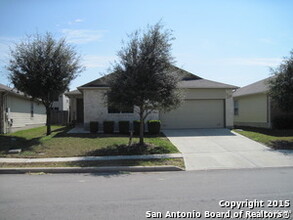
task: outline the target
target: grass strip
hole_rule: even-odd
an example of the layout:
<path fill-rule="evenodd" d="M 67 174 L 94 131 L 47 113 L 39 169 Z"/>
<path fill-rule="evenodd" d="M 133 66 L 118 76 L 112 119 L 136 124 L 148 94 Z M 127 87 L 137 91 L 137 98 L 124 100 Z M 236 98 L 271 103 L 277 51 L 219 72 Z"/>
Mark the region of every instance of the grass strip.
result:
<path fill-rule="evenodd" d="M 245 128 L 238 129 L 234 129 L 234 131 L 238 133 L 255 141 L 265 144 L 265 145 L 274 149 L 284 149 L 293 150 L 293 130 L 278 130 L 274 129 L 254 128 L 249 128 L 243 127 Z"/>

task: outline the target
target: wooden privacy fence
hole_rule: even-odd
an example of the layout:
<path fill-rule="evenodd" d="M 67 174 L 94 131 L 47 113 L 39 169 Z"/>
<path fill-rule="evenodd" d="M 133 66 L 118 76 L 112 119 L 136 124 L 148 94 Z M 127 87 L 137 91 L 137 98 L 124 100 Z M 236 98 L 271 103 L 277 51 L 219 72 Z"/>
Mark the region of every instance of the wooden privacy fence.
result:
<path fill-rule="evenodd" d="M 51 113 L 51 124 L 60 125 L 64 125 L 68 123 L 68 111 L 62 111 L 52 110 Z"/>

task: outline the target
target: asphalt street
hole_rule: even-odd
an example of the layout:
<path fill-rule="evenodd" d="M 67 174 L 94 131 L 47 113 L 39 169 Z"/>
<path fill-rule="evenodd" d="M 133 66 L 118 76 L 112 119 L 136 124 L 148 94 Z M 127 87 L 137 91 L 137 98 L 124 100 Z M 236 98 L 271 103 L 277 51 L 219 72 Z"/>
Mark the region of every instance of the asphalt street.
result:
<path fill-rule="evenodd" d="M 81 174 L 9 175 L 0 175 L 0 219 L 4 220 L 65 219 L 73 220 L 78 219 L 146 219 L 147 215 L 163 216 L 163 220 L 167 211 L 178 212 L 190 212 L 201 214 L 201 219 L 205 219 L 205 211 L 216 212 L 225 212 L 229 210 L 236 212 L 243 210 L 255 211 L 260 210 L 271 210 L 292 211 L 293 193 L 293 168 L 265 168 L 230 170 L 221 170 L 151 173 L 137 173 Z M 264 201 L 264 207 L 252 209 L 244 208 L 219 207 L 220 200 L 222 205 L 230 206 L 234 200 L 244 205 L 248 202 L 257 204 L 257 202 Z M 276 201 L 278 207 L 268 207 L 269 200 Z M 290 207 L 281 207 L 284 202 L 289 200 Z"/>

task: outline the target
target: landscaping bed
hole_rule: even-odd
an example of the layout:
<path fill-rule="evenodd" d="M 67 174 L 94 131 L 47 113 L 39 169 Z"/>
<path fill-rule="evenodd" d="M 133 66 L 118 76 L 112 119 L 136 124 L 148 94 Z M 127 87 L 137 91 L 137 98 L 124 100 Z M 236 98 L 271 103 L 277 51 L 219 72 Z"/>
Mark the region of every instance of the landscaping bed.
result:
<path fill-rule="evenodd" d="M 286 149 L 293 150 L 293 129 L 283 130 L 272 129 L 258 128 L 254 128 L 242 127 L 238 129 L 234 129 L 234 131 L 240 134 L 258 142 L 265 144 L 265 145 L 274 149 Z"/>
<path fill-rule="evenodd" d="M 70 128 L 63 126 L 52 126 L 52 134 L 46 137 L 46 127 L 35 128 L 17 132 L 10 134 L 0 135 L 0 157 L 11 157 L 34 158 L 59 157 L 91 156 L 131 155 L 137 155 L 179 153 L 178 149 L 162 134 L 158 135 L 146 135 L 145 138 L 146 146 L 141 146 L 140 149 L 134 145 L 132 147 L 128 147 L 129 135 L 111 134 L 67 134 L 67 132 Z M 10 154 L 7 152 L 11 149 L 16 149 L 21 148 L 23 152 L 16 154 Z M 138 139 L 135 135 L 132 140 L 132 143 L 138 143 Z"/>

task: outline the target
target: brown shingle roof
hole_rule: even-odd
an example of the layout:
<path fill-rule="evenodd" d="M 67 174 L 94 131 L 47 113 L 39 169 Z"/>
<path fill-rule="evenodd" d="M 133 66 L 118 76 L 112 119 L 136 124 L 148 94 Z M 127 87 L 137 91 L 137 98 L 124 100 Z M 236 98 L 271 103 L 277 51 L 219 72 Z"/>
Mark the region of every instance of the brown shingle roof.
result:
<path fill-rule="evenodd" d="M 220 88 L 218 89 L 224 88 L 233 89 L 237 89 L 238 87 L 231 85 L 222 83 L 209 80 L 203 79 L 197 79 L 199 80 L 195 80 L 181 81 L 179 83 L 178 88 Z"/>
<path fill-rule="evenodd" d="M 233 97 L 237 97 L 242 96 L 255 94 L 262 93 L 267 93 L 269 89 L 268 82 L 271 78 L 271 77 L 264 79 L 248 85 L 241 88 L 240 88 L 233 93 Z"/>
<path fill-rule="evenodd" d="M 180 80 L 178 87 L 181 88 L 227 88 L 234 89 L 239 88 L 235 86 L 222 83 L 208 80 L 202 78 L 187 71 L 182 69 L 175 66 L 173 66 L 172 71 L 179 76 Z M 111 75 L 116 73 L 112 73 L 110 74 L 102 77 L 83 85 L 77 88 L 80 89 L 87 87 L 108 87 L 107 81 Z"/>
<path fill-rule="evenodd" d="M 74 90 L 72 91 L 71 91 L 64 93 L 66 96 L 71 96 L 83 94 L 78 90 Z"/>
<path fill-rule="evenodd" d="M 0 91 L 3 91 L 8 92 L 12 94 L 18 95 L 26 97 L 28 97 L 28 96 L 24 94 L 25 93 L 19 91 L 14 88 L 9 87 L 4 85 L 0 83 Z"/>

